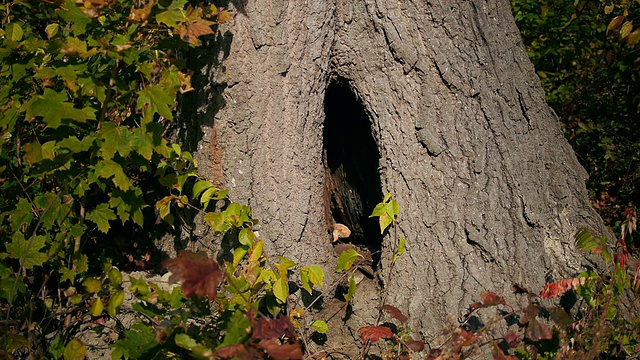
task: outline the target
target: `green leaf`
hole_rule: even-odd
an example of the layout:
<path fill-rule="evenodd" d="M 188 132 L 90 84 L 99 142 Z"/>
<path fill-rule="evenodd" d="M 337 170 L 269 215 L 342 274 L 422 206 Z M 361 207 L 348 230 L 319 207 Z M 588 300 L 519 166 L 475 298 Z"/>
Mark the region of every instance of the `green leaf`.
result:
<path fill-rule="evenodd" d="M 87 350 L 85 345 L 81 341 L 76 338 L 74 338 L 66 345 L 64 350 L 63 355 L 64 360 L 80 360 L 84 359 Z"/>
<path fill-rule="evenodd" d="M 18 259 L 25 269 L 29 270 L 36 266 L 41 266 L 48 258 L 45 252 L 39 252 L 45 245 L 46 236 L 33 236 L 30 240 L 26 240 L 21 232 L 14 232 L 11 242 L 5 245 L 10 258 Z"/>
<path fill-rule="evenodd" d="M 285 304 L 288 298 L 289 292 L 289 290 L 286 277 L 281 277 L 274 283 L 273 288 L 273 293 L 280 304 Z"/>
<path fill-rule="evenodd" d="M 250 247 L 246 245 L 241 245 L 236 248 L 233 253 L 233 266 L 236 268 L 248 252 Z"/>
<path fill-rule="evenodd" d="M 192 197 L 193 199 L 197 199 L 200 194 L 205 190 L 213 187 L 213 183 L 212 185 L 209 181 L 203 180 L 199 180 L 194 184 L 192 192 Z"/>
<path fill-rule="evenodd" d="M 61 336 L 57 335 L 50 344 L 48 349 L 50 354 L 52 355 L 55 360 L 60 359 L 63 355 L 64 350 L 65 346 Z"/>
<path fill-rule="evenodd" d="M 61 267 L 58 271 L 61 275 L 60 282 L 65 282 L 63 281 L 69 280 L 72 284 L 75 280 L 76 273 L 75 270 L 65 267 Z"/>
<path fill-rule="evenodd" d="M 119 359 L 124 356 L 127 359 L 136 359 L 143 358 L 143 356 L 159 345 L 155 339 L 156 335 L 156 331 L 151 325 L 147 325 L 142 323 L 139 323 L 132 326 L 131 329 L 126 331 L 124 337 L 112 345 L 114 351 L 112 354 L 112 359 Z"/>
<path fill-rule="evenodd" d="M 119 310 L 119 308 L 123 302 L 125 293 L 121 290 L 116 290 L 110 297 L 107 308 L 107 312 L 109 316 L 114 317 L 118 314 Z"/>
<path fill-rule="evenodd" d="M 393 258 L 392 263 L 395 263 L 398 257 L 402 255 L 404 252 L 406 247 L 406 243 L 404 238 L 402 237 L 399 238 L 399 243 L 398 248 L 394 254 Z"/>
<path fill-rule="evenodd" d="M 128 190 L 131 186 L 131 183 L 128 177 L 124 172 L 122 166 L 112 160 L 108 160 L 104 160 L 97 163 L 94 168 L 96 173 L 102 178 L 108 179 L 113 177 L 113 183 L 120 189 L 124 191 Z"/>
<path fill-rule="evenodd" d="M 90 277 L 88 278 L 87 278 L 82 282 L 82 286 L 86 289 L 87 292 L 92 293 L 96 293 L 102 290 L 102 283 L 99 279 Z"/>
<path fill-rule="evenodd" d="M 256 239 L 255 235 L 251 230 L 247 228 L 243 228 L 240 232 L 238 238 L 239 242 L 243 245 L 248 246 L 246 247 L 251 247 Z"/>
<path fill-rule="evenodd" d="M 345 300 L 348 304 L 353 298 L 357 289 L 357 283 L 356 283 L 354 275 L 352 274 L 350 278 L 348 292 L 344 295 L 345 299 Z"/>
<path fill-rule="evenodd" d="M 130 142 L 131 132 L 126 126 L 117 126 L 111 122 L 104 122 L 101 128 L 96 135 L 96 138 L 103 140 L 103 142 L 100 148 L 102 157 L 106 160 L 112 159 L 116 152 L 118 153 L 123 157 L 127 157 L 131 150 Z"/>
<path fill-rule="evenodd" d="M 21 41 L 24 34 L 24 31 L 18 22 L 12 22 L 8 24 L 7 25 L 5 31 L 5 37 L 11 41 L 16 42 Z"/>
<path fill-rule="evenodd" d="M 310 294 L 312 294 L 313 285 L 319 286 L 323 286 L 323 280 L 325 275 L 324 271 L 320 266 L 316 265 L 309 265 L 302 268 L 300 272 L 301 276 L 301 281 L 304 289 Z"/>
<path fill-rule="evenodd" d="M 242 310 L 237 310 L 232 314 L 230 319 L 226 323 L 225 335 L 224 339 L 222 343 L 219 347 L 230 345 L 243 343 L 249 336 L 249 331 L 247 330 L 251 328 L 251 321 Z"/>
<path fill-rule="evenodd" d="M 342 252 L 339 257 L 335 270 L 338 271 L 342 270 L 347 271 L 351 268 L 353 264 L 358 257 L 363 257 L 355 249 L 351 248 Z"/>
<path fill-rule="evenodd" d="M 287 269 L 289 269 L 294 267 L 298 264 L 293 261 L 285 257 L 281 256 L 276 256 L 286 268 Z"/>
<path fill-rule="evenodd" d="M 50 39 L 54 37 L 58 32 L 59 28 L 59 24 L 55 23 L 54 23 L 46 26 L 45 31 L 47 35 L 48 39 Z"/>
<path fill-rule="evenodd" d="M 185 349 L 190 350 L 194 348 L 198 345 L 196 341 L 187 335 L 188 334 L 180 333 L 182 334 L 177 334 L 175 337 L 175 344 L 180 347 Z"/>
<path fill-rule="evenodd" d="M 68 98 L 65 93 L 58 93 L 48 88 L 44 90 L 44 94 L 36 96 L 25 105 L 26 109 L 26 119 L 28 120 L 40 116 L 45 124 L 49 127 L 54 129 L 60 126 L 63 119 L 75 121 L 79 123 L 84 123 L 90 120 L 95 120 L 95 110 L 91 108 L 76 109 L 72 103 L 67 102 Z"/>
<path fill-rule="evenodd" d="M 173 117 L 171 107 L 174 105 L 175 97 L 169 94 L 159 85 L 151 85 L 138 93 L 137 107 L 142 110 L 149 109 L 151 114 L 156 113 L 169 120 L 173 120 Z"/>
<path fill-rule="evenodd" d="M 123 281 L 123 277 L 121 273 L 116 267 L 112 267 L 109 271 L 108 273 L 108 277 L 111 284 L 115 286 L 119 286 L 121 285 Z"/>
<path fill-rule="evenodd" d="M 323 334 L 327 332 L 328 332 L 328 326 L 326 322 L 321 320 L 316 320 L 309 324 L 310 328 L 311 327 L 316 331 Z"/>
<path fill-rule="evenodd" d="M 9 212 L 9 220 L 11 224 L 11 228 L 13 232 L 18 232 L 20 228 L 24 225 L 31 223 L 33 219 L 33 212 L 31 203 L 25 198 L 20 198 L 16 205 L 16 209 Z"/>
<path fill-rule="evenodd" d="M 86 219 L 93 222 L 98 226 L 98 230 L 106 234 L 110 228 L 109 221 L 117 219 L 115 213 L 109 208 L 107 204 L 99 204 L 95 209 L 91 211 L 86 215 Z"/>
<path fill-rule="evenodd" d="M 157 202 L 155 207 L 158 209 L 160 217 L 166 221 L 167 221 L 167 219 L 170 214 L 170 210 L 171 202 L 173 198 L 173 195 L 169 195 L 165 197 Z"/>
<path fill-rule="evenodd" d="M 104 305 L 101 299 L 102 298 L 97 297 L 90 306 L 89 313 L 92 317 L 100 317 L 104 309 Z"/>

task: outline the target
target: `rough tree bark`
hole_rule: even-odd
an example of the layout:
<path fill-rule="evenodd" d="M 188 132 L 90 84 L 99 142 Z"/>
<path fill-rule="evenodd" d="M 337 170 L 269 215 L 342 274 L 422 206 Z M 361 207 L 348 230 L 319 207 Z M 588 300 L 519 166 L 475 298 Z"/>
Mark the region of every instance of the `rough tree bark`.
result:
<path fill-rule="evenodd" d="M 458 315 L 486 289 L 509 295 L 513 282 L 538 290 L 549 277 L 561 278 L 582 270 L 573 245 L 573 235 L 581 226 L 601 230 L 601 221 L 590 206 L 584 184 L 587 176 L 562 134 L 558 119 L 544 101 L 544 95 L 521 41 L 507 0 L 435 1 L 332 0 L 236 0 L 228 4 L 236 13 L 234 21 L 224 26 L 215 45 L 195 59 L 203 65 L 199 84 L 204 89 L 190 99 L 184 112 L 185 136 L 197 152 L 203 174 L 229 189 L 233 200 L 250 204 L 260 223 L 257 227 L 271 254 L 282 254 L 302 264 L 319 263 L 331 274 L 337 257 L 329 233 L 333 222 L 345 223 L 355 231 L 348 241 L 381 253 L 375 265 L 376 277 L 361 282 L 349 320 L 343 325 L 344 312 L 332 318 L 331 327 L 350 335 L 360 326 L 373 323 L 381 296 L 388 294 L 387 302 L 400 308 L 411 320 L 411 326 L 428 341 L 438 335 L 447 314 Z M 381 237 L 366 217 L 386 192 L 392 193 L 402 207 L 398 222 L 391 232 Z M 389 274 L 390 258 L 399 235 L 407 239 L 407 251 Z M 340 308 L 339 299 L 324 298 L 324 316 Z M 353 344 L 351 337 L 333 339 Z"/>

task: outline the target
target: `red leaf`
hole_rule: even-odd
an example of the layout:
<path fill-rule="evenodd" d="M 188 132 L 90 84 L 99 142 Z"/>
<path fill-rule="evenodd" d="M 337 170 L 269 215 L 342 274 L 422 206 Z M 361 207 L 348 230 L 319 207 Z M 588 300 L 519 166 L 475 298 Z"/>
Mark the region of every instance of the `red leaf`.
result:
<path fill-rule="evenodd" d="M 390 328 L 383 326 L 366 326 L 359 329 L 358 332 L 363 343 L 370 341 L 374 343 L 378 341 L 382 338 L 393 338 L 394 334 Z"/>
<path fill-rule="evenodd" d="M 539 312 L 539 310 L 538 306 L 534 304 L 529 304 L 523 311 L 523 315 L 520 317 L 519 322 L 522 326 L 523 325 L 536 318 Z"/>
<path fill-rule="evenodd" d="M 300 344 L 296 342 L 291 344 L 289 343 L 280 344 L 279 340 L 276 337 L 271 339 L 264 339 L 260 341 L 257 345 L 257 347 L 264 350 L 268 354 L 271 359 L 278 360 L 289 360 L 302 359 L 303 357 L 302 350 Z"/>
<path fill-rule="evenodd" d="M 406 323 L 408 321 L 408 317 L 403 314 L 399 309 L 393 306 L 389 305 L 385 305 L 380 308 L 380 309 L 386 312 L 392 317 L 398 320 L 402 323 Z"/>
<path fill-rule="evenodd" d="M 249 360 L 262 359 L 266 357 L 263 354 L 257 350 L 251 347 L 248 347 L 242 344 L 234 344 L 222 347 L 215 351 L 212 358 L 217 359 L 228 359 Z"/>
<path fill-rule="evenodd" d="M 224 275 L 216 261 L 209 258 L 202 253 L 194 253 L 189 250 L 181 250 L 177 258 L 164 261 L 163 266 L 170 270 L 172 274 L 169 280 L 171 282 L 182 281 L 182 290 L 185 296 L 201 299 L 206 295 L 211 301 L 217 298 L 217 289 L 223 279 Z"/>
<path fill-rule="evenodd" d="M 260 318 L 257 324 L 252 325 L 252 338 L 257 339 L 278 339 L 282 337 L 285 337 L 292 340 L 296 340 L 297 336 L 295 332 L 294 326 L 291 322 L 289 317 L 281 315 L 274 319 Z"/>
<path fill-rule="evenodd" d="M 505 301 L 504 297 L 499 296 L 493 292 L 489 291 L 484 291 L 481 295 L 485 307 L 488 307 L 498 305 L 505 304 Z"/>
<path fill-rule="evenodd" d="M 425 345 L 424 342 L 412 339 L 409 339 L 409 340 L 405 342 L 405 344 L 407 347 L 408 348 L 414 352 L 419 352 L 423 350 Z"/>
<path fill-rule="evenodd" d="M 508 332 L 504 334 L 503 339 L 508 343 L 510 347 L 514 348 L 522 342 L 521 336 L 513 331 L 508 331 Z"/>
<path fill-rule="evenodd" d="M 545 325 L 534 319 L 533 319 L 528 322 L 525 332 L 525 337 L 533 342 L 537 342 L 541 340 L 548 340 L 552 338 L 552 333 L 550 329 Z"/>

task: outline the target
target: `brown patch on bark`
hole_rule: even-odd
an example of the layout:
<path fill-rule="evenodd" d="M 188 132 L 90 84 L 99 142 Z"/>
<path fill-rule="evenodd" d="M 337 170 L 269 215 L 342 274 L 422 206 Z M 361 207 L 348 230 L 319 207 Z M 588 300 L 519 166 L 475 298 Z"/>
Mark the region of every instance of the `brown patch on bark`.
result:
<path fill-rule="evenodd" d="M 213 185 L 219 188 L 223 187 L 225 182 L 224 179 L 223 163 L 224 151 L 220 146 L 218 141 L 217 128 L 218 127 L 214 126 L 210 141 L 210 145 L 209 148 L 210 154 L 209 158 L 210 162 L 210 173 L 211 179 L 209 179 Z"/>

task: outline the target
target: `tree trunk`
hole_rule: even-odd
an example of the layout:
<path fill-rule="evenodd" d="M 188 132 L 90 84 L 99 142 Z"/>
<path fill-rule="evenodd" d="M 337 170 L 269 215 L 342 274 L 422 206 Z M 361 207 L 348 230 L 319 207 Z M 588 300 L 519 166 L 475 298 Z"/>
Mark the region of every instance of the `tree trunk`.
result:
<path fill-rule="evenodd" d="M 345 240 L 373 252 L 374 276 L 361 281 L 348 321 L 343 326 L 344 310 L 329 325 L 354 335 L 358 327 L 374 323 L 382 297 L 410 317 L 410 326 L 428 341 L 438 335 L 448 314 L 459 315 L 487 289 L 507 296 L 515 282 L 535 291 L 549 278 L 564 278 L 581 270 L 572 235 L 582 226 L 602 231 L 601 221 L 589 204 L 584 182 L 587 176 L 564 137 L 556 116 L 545 103 L 543 91 L 524 49 L 507 0 L 438 1 L 326 0 L 232 0 L 230 6 L 235 12 L 235 20 L 223 26 L 217 42 L 195 60 L 204 66 L 199 82 L 205 89 L 189 100 L 183 116 L 189 143 L 195 146 L 203 175 L 229 189 L 233 200 L 250 205 L 260 224 L 256 227 L 270 254 L 284 255 L 301 264 L 319 263 L 331 275 L 337 259 L 330 231 L 335 221 L 352 228 L 352 236 Z M 384 237 L 367 216 L 389 191 L 401 206 L 398 222 Z M 407 251 L 389 271 L 398 236 L 407 239 Z M 328 295 L 323 301 L 325 319 L 344 304 Z M 336 339 L 349 345 L 354 338 Z M 327 284 L 339 277 L 334 272 Z M 327 295 L 334 290 L 325 285 Z"/>

